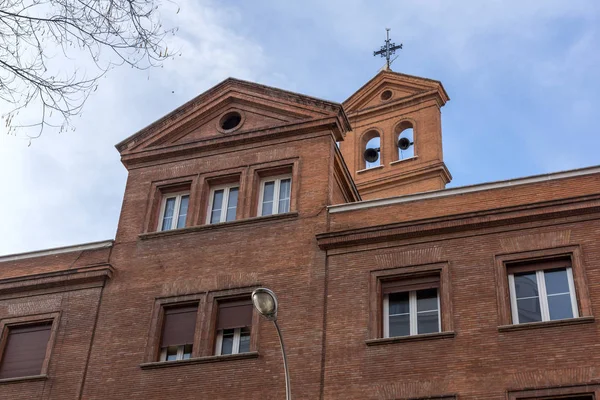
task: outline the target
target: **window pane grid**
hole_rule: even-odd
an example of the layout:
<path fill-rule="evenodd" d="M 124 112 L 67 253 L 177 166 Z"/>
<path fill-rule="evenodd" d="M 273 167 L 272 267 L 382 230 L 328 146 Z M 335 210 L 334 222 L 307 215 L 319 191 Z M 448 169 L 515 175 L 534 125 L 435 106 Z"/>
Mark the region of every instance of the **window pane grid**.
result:
<path fill-rule="evenodd" d="M 264 216 L 290 212 L 291 196 L 291 177 L 281 177 L 279 178 L 272 178 L 265 180 L 261 183 L 261 187 L 259 203 L 259 216 Z"/>
<path fill-rule="evenodd" d="M 212 195 L 210 197 L 209 211 L 207 217 L 207 223 L 210 224 L 232 221 L 236 219 L 237 208 L 239 188 L 238 186 L 225 186 L 227 187 L 213 188 L 211 191 Z"/>
<path fill-rule="evenodd" d="M 161 348 L 160 361 L 176 361 L 183 360 L 191 358 L 193 346 L 192 344 L 188 344 L 184 345 L 174 346 L 169 346 Z"/>
<path fill-rule="evenodd" d="M 509 274 L 509 285 L 513 320 L 514 324 L 533 322 L 549 321 L 554 320 L 578 317 L 577 305 L 571 268 L 548 270 L 539 270 L 534 273 Z M 527 296 L 519 297 L 520 292 L 531 288 L 534 284 L 537 285 L 537 296 Z M 551 285 L 550 290 L 554 291 L 568 288 L 568 292 L 562 292 L 548 293 L 547 282 Z M 531 278 L 535 275 L 535 282 Z M 523 284 L 529 287 L 523 288 Z"/>
<path fill-rule="evenodd" d="M 236 214 L 238 198 L 238 187 L 229 188 L 228 193 L 227 207 L 224 220 L 227 221 L 232 221 L 236 219 Z"/>
<path fill-rule="evenodd" d="M 161 212 L 159 220 L 159 231 L 165 231 L 167 230 L 184 228 L 185 226 L 188 211 L 189 199 L 189 194 L 185 193 L 174 195 L 163 198 L 163 202 L 161 208 Z"/>
<path fill-rule="evenodd" d="M 215 355 L 221 355 L 237 354 L 251 351 L 250 350 L 250 341 L 251 327 L 243 327 L 239 328 L 224 329 L 218 331 L 215 346 Z"/>
<path fill-rule="evenodd" d="M 189 201 L 189 196 L 186 195 L 181 197 L 179 210 L 177 224 L 177 228 L 181 228 L 185 227 L 185 222 L 186 220 Z"/>
<path fill-rule="evenodd" d="M 167 198 L 165 201 L 161 230 L 166 230 L 171 229 L 173 216 L 174 214 L 176 198 L 174 197 L 170 197 L 172 198 Z"/>
<path fill-rule="evenodd" d="M 437 288 L 399 293 L 393 293 L 384 296 L 383 303 L 383 307 L 384 337 L 388 337 L 405 336 L 440 332 L 441 321 L 440 317 L 439 292 Z M 402 304 L 406 305 L 408 299 L 408 312 L 391 312 L 392 309 L 401 310 Z M 427 309 L 419 310 L 419 307 Z"/>

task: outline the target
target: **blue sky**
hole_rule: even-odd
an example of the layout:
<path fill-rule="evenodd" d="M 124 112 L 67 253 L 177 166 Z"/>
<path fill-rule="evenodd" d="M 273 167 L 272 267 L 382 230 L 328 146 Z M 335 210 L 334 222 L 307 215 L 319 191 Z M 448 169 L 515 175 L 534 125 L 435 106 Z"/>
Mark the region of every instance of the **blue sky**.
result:
<path fill-rule="evenodd" d="M 180 49 L 182 55 L 147 73 L 128 69 L 111 71 L 88 101 L 82 116 L 74 120 L 75 131 L 58 134 L 49 130 L 29 147 L 23 138 L 0 134 L 0 179 L 3 189 L 0 206 L 5 211 L 0 230 L 0 254 L 5 254 L 114 238 L 126 179 L 126 172 L 113 145 L 230 75 L 334 101 L 341 102 L 376 74 L 384 62 L 371 54 L 383 44 L 386 27 L 390 27 L 393 41 L 405 44 L 392 68 L 396 71 L 441 80 L 452 99 L 442 110 L 445 161 L 453 176 L 452 187 L 600 164 L 598 119 L 600 103 L 600 3 L 596 0 L 462 1 L 313 1 L 292 2 L 179 0 L 180 12 L 176 15 L 174 6 L 167 3 L 161 10 L 165 23 L 181 28 L 168 47 Z"/>

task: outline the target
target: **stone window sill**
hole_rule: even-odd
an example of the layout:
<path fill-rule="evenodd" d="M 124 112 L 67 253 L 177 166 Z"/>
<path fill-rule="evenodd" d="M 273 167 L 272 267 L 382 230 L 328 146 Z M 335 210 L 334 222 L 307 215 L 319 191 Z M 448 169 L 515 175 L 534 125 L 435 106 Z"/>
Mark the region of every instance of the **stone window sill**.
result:
<path fill-rule="evenodd" d="M 169 236 L 186 234 L 192 232 L 199 232 L 210 231 L 227 228 L 227 227 L 240 226 L 251 224 L 274 221 L 293 219 L 298 217 L 298 212 L 296 211 L 291 212 L 266 216 L 261 216 L 213 224 L 208 224 L 188 227 L 163 231 L 143 233 L 138 236 L 141 240 L 145 240 Z"/>
<path fill-rule="evenodd" d="M 451 338 L 455 337 L 456 333 L 452 331 L 448 332 L 444 332 L 428 334 L 413 335 L 409 336 L 404 336 L 388 338 L 384 338 L 370 339 L 365 342 L 368 346 L 383 345 L 397 343 L 419 341 L 440 339 Z"/>
<path fill-rule="evenodd" d="M 498 332 L 507 332 L 514 331 L 535 329 L 542 328 L 546 328 L 559 326 L 574 325 L 580 324 L 593 323 L 596 319 L 592 316 L 587 316 L 583 317 L 560 320 L 539 322 L 508 325 L 503 325 L 498 327 Z"/>
<path fill-rule="evenodd" d="M 418 158 L 418 156 L 415 156 L 411 157 L 399 160 L 394 161 L 390 163 L 390 166 L 396 165 L 402 163 L 413 161 L 416 161 Z"/>
<path fill-rule="evenodd" d="M 37 375 L 20 377 L 8 378 L 0 379 L 0 384 L 5 384 L 22 382 L 35 381 L 45 380 L 48 379 L 48 376 L 44 374 L 45 375 Z"/>
<path fill-rule="evenodd" d="M 384 168 L 384 165 L 380 165 L 378 166 L 372 167 L 359 170 L 355 173 L 360 174 L 367 172 L 368 171 L 376 170 Z"/>
<path fill-rule="evenodd" d="M 234 354 L 228 355 L 208 356 L 192 358 L 185 360 L 172 361 L 152 362 L 140 364 L 140 368 L 144 370 L 188 365 L 212 363 L 236 360 L 251 359 L 258 358 L 258 352 L 249 352 L 247 353 Z"/>

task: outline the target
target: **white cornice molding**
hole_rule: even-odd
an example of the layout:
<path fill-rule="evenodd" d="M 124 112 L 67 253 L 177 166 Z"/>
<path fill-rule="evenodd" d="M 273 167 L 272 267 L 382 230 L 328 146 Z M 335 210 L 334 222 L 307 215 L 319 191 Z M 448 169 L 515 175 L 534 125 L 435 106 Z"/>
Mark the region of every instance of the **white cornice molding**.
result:
<path fill-rule="evenodd" d="M 21 260 L 30 258 L 47 256 L 52 255 L 89 250 L 93 250 L 112 247 L 114 240 L 106 240 L 104 241 L 92 242 L 62 247 L 48 249 L 38 250 L 30 252 L 20 253 L 0 256 L 0 262 L 5 262 Z"/>
<path fill-rule="evenodd" d="M 539 175 L 500 181 L 491 182 L 460 187 L 420 193 L 389 198 L 366 200 L 360 202 L 329 206 L 327 211 L 332 214 L 357 210 L 384 206 L 411 202 L 429 199 L 439 198 L 497 189 L 562 179 L 595 174 L 600 174 L 600 166 L 593 166 L 584 168 Z"/>

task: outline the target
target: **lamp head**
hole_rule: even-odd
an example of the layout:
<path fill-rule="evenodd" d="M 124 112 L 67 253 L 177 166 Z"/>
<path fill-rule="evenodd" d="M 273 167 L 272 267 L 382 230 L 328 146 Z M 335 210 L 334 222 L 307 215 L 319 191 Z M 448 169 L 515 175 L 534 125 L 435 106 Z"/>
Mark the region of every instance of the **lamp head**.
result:
<path fill-rule="evenodd" d="M 251 298 L 254 306 L 260 314 L 268 320 L 273 321 L 277 320 L 277 316 L 278 304 L 277 299 L 273 291 L 269 289 L 265 288 L 258 288 L 252 292 Z"/>

